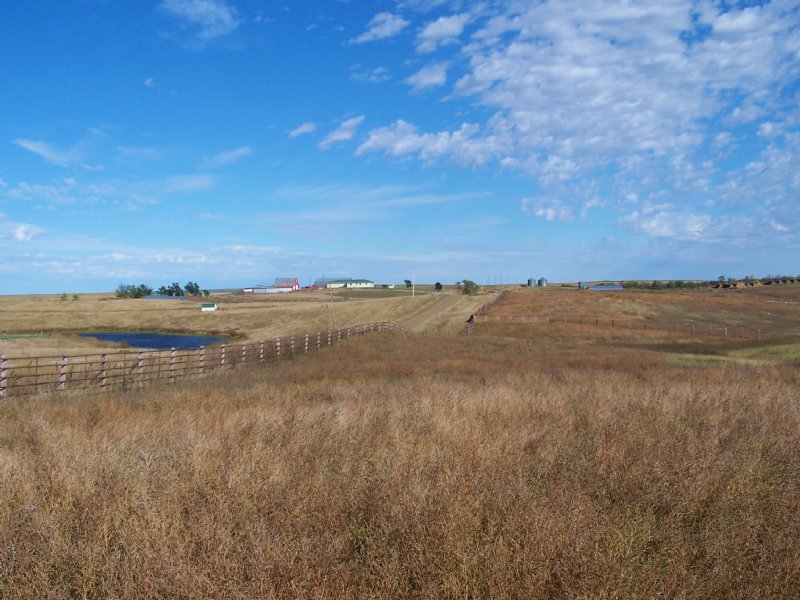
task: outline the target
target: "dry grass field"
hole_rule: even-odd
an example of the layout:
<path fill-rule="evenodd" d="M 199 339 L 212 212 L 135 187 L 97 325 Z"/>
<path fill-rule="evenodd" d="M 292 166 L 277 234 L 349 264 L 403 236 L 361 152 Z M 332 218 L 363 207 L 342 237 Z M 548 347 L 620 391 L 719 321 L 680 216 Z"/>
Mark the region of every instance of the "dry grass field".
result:
<path fill-rule="evenodd" d="M 218 303 L 218 313 L 201 313 L 200 306 L 204 299 L 194 298 L 185 301 L 167 300 L 119 299 L 110 294 L 83 295 L 77 300 L 62 301 L 59 296 L 0 296 L 0 353 L 9 356 L 57 355 L 63 353 L 72 355 L 107 350 L 108 345 L 74 335 L 75 331 L 151 331 L 224 335 L 241 340 L 267 339 L 302 332 L 311 332 L 332 328 L 335 316 L 337 327 L 343 327 L 368 322 L 387 321 L 402 322 L 425 310 L 440 298 L 442 294 L 422 293 L 411 298 L 410 292 L 387 290 L 369 290 L 331 295 L 322 290 L 289 294 L 236 296 L 228 295 L 212 296 L 206 300 Z M 451 331 L 458 331 L 457 323 L 449 322 Z M 29 337 L 16 337 L 22 334 L 37 334 Z M 461 303 L 462 308 L 470 308 L 466 303 Z"/>
<path fill-rule="evenodd" d="M 574 288 L 534 288 L 516 289 L 493 306 L 490 313 L 498 315 L 546 315 L 555 319 L 563 315 L 578 315 L 588 318 L 642 318 L 655 321 L 693 321 L 699 323 L 724 323 L 733 327 L 739 326 L 758 327 L 780 333 L 800 335 L 800 285 L 779 287 L 767 286 L 743 289 L 656 290 L 627 290 L 620 292 L 603 292 L 579 291 Z"/>
<path fill-rule="evenodd" d="M 0 401 L 0 598 L 653 598 L 797 598 L 800 574 L 800 362 L 779 343 L 730 342 L 710 356 L 750 358 L 742 361 L 680 363 L 686 347 L 713 343 L 666 332 L 605 329 L 575 325 L 489 323 L 477 325 L 469 337 L 434 333 L 384 334 L 351 340 L 309 357 L 126 393 L 60 396 Z"/>

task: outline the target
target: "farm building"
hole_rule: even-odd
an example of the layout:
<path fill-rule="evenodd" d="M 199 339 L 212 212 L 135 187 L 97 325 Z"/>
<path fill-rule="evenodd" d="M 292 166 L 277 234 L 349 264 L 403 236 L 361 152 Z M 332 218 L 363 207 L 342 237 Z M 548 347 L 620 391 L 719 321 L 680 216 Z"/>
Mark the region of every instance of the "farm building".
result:
<path fill-rule="evenodd" d="M 346 288 L 364 289 L 365 288 L 374 288 L 375 286 L 374 282 L 370 280 L 364 279 L 342 278 L 344 279 L 317 280 L 316 284 L 320 287 L 324 287 L 329 289 Z"/>
<path fill-rule="evenodd" d="M 300 289 L 299 279 L 295 278 L 276 278 L 275 283 L 271 286 L 258 285 L 251 288 L 245 288 L 245 293 L 264 294 L 280 293 L 296 291 Z"/>
<path fill-rule="evenodd" d="M 203 303 L 201 306 L 201 312 L 213 312 L 217 311 L 217 304 L 213 303 Z"/>

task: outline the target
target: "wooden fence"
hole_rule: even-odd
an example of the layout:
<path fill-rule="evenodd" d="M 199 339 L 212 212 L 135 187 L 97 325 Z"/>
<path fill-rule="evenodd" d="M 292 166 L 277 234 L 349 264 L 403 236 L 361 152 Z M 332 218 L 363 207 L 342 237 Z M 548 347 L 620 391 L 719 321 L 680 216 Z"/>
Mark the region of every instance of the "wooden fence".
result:
<path fill-rule="evenodd" d="M 682 332 L 697 336 L 703 335 L 729 337 L 756 340 L 764 340 L 776 337 L 773 331 L 756 327 L 703 322 L 637 319 L 623 318 L 591 317 L 567 314 L 563 315 L 488 315 L 475 313 L 473 323 L 502 322 L 529 323 L 566 323 L 620 328 Z"/>
<path fill-rule="evenodd" d="M 407 331 L 403 326 L 388 322 L 376 322 L 333 330 L 321 331 L 271 340 L 211 345 L 194 350 L 125 350 L 98 354 L 13 358 L 0 355 L 0 398 L 79 389 L 95 390 L 110 389 L 130 389 L 158 381 L 174 382 L 180 378 L 200 376 L 209 372 L 293 358 L 297 355 L 317 351 L 352 337 L 378 332 L 394 330 Z"/>

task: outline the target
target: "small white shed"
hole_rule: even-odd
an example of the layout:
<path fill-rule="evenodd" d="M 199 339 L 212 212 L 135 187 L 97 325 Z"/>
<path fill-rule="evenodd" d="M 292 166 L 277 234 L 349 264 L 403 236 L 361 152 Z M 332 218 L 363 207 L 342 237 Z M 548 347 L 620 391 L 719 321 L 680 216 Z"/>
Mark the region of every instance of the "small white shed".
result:
<path fill-rule="evenodd" d="M 203 303 L 201 307 L 201 311 L 204 312 L 213 312 L 217 311 L 217 304 L 215 303 Z"/>

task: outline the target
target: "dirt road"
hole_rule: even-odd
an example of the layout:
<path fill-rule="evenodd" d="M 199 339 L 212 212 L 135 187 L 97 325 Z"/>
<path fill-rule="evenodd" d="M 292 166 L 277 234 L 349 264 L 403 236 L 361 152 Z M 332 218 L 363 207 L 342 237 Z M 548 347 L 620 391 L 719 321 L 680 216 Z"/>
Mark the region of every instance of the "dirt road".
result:
<path fill-rule="evenodd" d="M 409 329 L 413 329 L 446 310 L 458 302 L 461 297 L 457 295 L 444 295 L 441 299 L 419 314 L 401 323 L 401 324 Z"/>

